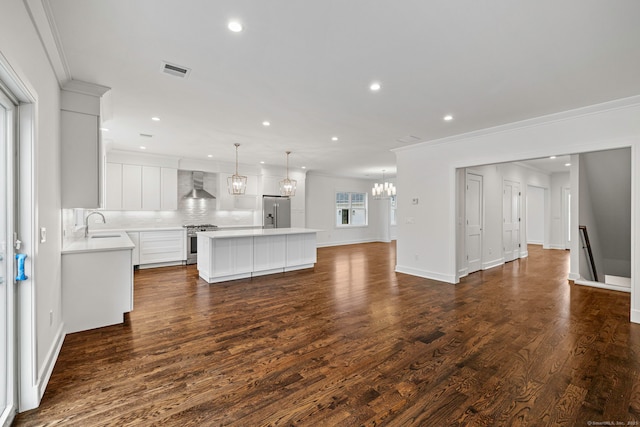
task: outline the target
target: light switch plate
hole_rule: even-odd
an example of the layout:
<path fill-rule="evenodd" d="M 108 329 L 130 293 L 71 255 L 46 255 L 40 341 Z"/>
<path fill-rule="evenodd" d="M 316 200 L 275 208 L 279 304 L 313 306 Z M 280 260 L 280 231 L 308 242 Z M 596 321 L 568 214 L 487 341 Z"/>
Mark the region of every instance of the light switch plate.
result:
<path fill-rule="evenodd" d="M 46 228 L 44 227 L 40 227 L 40 241 L 41 243 L 45 243 L 46 241 Z"/>

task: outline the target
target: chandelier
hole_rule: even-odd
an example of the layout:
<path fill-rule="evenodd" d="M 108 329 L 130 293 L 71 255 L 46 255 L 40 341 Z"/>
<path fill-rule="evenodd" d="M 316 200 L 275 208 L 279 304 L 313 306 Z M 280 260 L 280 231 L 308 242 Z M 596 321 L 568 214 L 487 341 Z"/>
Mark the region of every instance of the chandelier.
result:
<path fill-rule="evenodd" d="M 286 178 L 280 181 L 280 192 L 281 196 L 289 196 L 287 197 L 295 196 L 296 187 L 298 181 L 289 179 L 288 163 L 290 151 L 286 151 Z"/>
<path fill-rule="evenodd" d="M 229 194 L 234 195 L 244 195 L 246 190 L 247 178 L 246 176 L 242 176 L 238 174 L 238 148 L 240 145 L 239 143 L 235 143 L 236 151 L 236 165 L 235 174 L 227 178 L 228 188 Z"/>
<path fill-rule="evenodd" d="M 374 199 L 386 199 L 396 195 L 396 188 L 393 183 L 387 182 L 386 183 L 384 175 L 385 169 L 382 172 L 382 184 L 375 183 L 372 189 L 372 195 Z"/>

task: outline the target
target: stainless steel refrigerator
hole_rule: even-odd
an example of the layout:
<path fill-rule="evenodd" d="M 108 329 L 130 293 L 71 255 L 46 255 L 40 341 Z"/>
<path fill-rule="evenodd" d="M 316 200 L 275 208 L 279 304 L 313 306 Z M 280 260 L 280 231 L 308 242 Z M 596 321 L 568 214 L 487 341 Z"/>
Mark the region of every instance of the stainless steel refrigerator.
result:
<path fill-rule="evenodd" d="M 287 228 L 291 227 L 291 201 L 288 197 L 276 196 L 263 196 L 263 228 Z"/>

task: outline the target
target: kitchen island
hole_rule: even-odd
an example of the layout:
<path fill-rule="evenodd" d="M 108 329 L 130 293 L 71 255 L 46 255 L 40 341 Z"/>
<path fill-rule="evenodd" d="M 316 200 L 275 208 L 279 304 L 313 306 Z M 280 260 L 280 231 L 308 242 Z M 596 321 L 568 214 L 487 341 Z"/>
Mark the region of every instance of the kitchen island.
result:
<path fill-rule="evenodd" d="M 316 234 L 318 230 L 302 228 L 276 228 L 274 229 L 251 229 L 201 232 L 197 233 L 197 249 L 198 255 L 197 266 L 200 277 L 209 283 L 214 283 L 251 277 L 309 268 L 313 268 L 316 262 Z"/>

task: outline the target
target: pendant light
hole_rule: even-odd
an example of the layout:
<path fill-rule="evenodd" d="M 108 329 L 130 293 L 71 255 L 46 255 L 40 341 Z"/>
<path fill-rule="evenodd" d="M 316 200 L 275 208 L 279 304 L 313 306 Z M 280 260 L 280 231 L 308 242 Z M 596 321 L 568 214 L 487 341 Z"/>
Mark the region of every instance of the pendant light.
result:
<path fill-rule="evenodd" d="M 374 199 L 386 199 L 396 195 L 396 188 L 393 183 L 387 182 L 385 181 L 384 174 L 385 170 L 382 170 L 382 184 L 375 183 L 372 189 L 372 195 Z"/>
<path fill-rule="evenodd" d="M 240 176 L 238 173 L 238 148 L 240 145 L 239 143 L 235 143 L 236 151 L 236 167 L 235 174 L 227 178 L 228 186 L 228 190 L 229 194 L 234 195 L 244 195 L 246 190 L 247 178 L 246 176 Z"/>
<path fill-rule="evenodd" d="M 288 163 L 290 151 L 286 151 L 286 178 L 280 182 L 280 192 L 281 196 L 285 196 L 290 197 L 295 196 L 296 187 L 298 181 L 289 179 Z"/>

